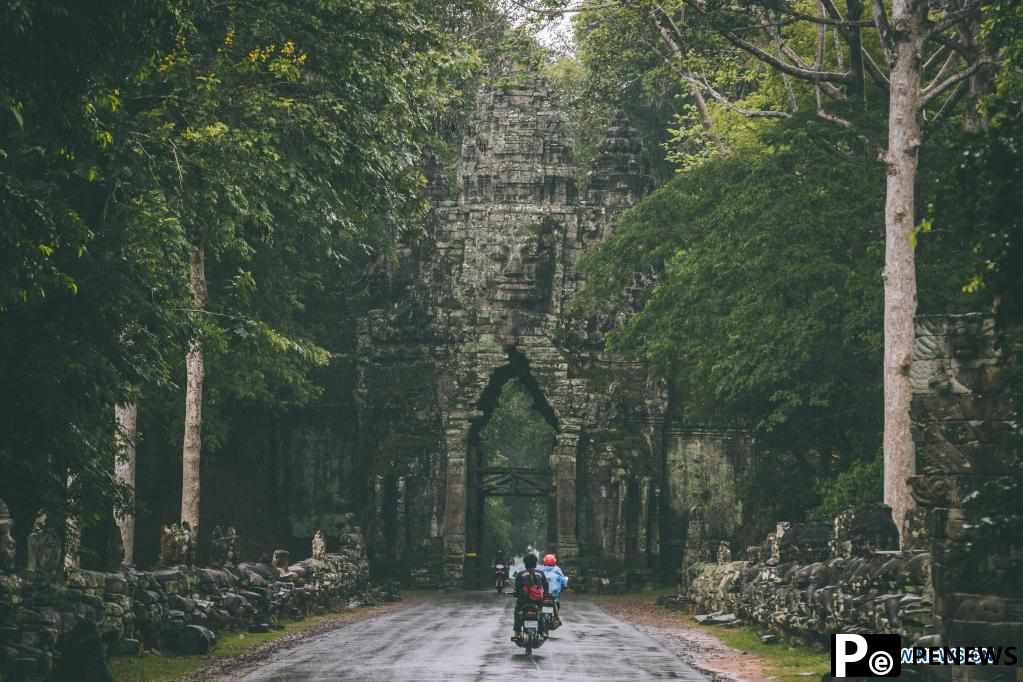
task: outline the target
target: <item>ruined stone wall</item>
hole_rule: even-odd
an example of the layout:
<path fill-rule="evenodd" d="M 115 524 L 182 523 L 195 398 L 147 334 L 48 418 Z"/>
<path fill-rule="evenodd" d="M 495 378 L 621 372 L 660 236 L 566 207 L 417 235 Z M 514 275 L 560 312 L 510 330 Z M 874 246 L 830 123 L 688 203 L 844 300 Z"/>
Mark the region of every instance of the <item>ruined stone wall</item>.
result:
<path fill-rule="evenodd" d="M 837 518 L 826 558 L 821 542 L 794 543 L 801 553 L 786 557 L 786 545 L 791 545 L 792 531 L 781 528 L 770 539 L 769 547 L 748 549 L 752 561 L 699 566 L 689 596 L 702 609 L 734 612 L 742 618 L 798 635 L 818 638 L 833 631 L 897 632 L 909 641 L 926 634 L 934 635 L 929 644 L 1009 646 L 1023 641 L 1023 487 L 1017 412 L 1007 380 L 1018 353 L 1018 331 L 999 330 L 990 315 L 969 314 L 918 317 L 912 376 L 914 392 L 912 410 L 915 450 L 915 474 L 910 481 L 916 508 L 909 513 L 901 552 L 893 552 L 898 540 L 888 523 L 864 525 L 865 514 Z M 984 670 L 975 679 L 995 679 L 1006 671 Z M 797 535 L 820 536 L 819 531 L 799 524 Z"/>
<path fill-rule="evenodd" d="M 718 613 L 717 621 L 739 620 L 791 636 L 827 644 L 830 633 L 898 633 L 906 645 L 938 632 L 933 615 L 933 592 L 931 586 L 931 557 L 927 552 L 896 552 L 897 534 L 887 507 L 852 510 L 837 517 L 833 526 L 810 524 L 781 524 L 762 546 L 746 551 L 751 560 L 699 564 L 692 568 L 688 596 L 699 614 Z"/>
<path fill-rule="evenodd" d="M 313 544 L 314 557 L 291 565 L 284 550 L 277 553 L 275 563 L 245 562 L 205 568 L 177 564 L 146 573 L 127 568 L 115 573 L 74 570 L 56 578 L 52 572 L 0 573 L 0 680 L 74 679 L 83 661 L 69 661 L 84 644 L 109 655 L 138 655 L 143 649 L 178 654 L 203 654 L 214 646 L 218 634 L 227 631 L 265 631 L 275 626 L 279 617 L 293 617 L 399 598 L 393 587 L 386 591 L 368 587 L 369 569 L 364 538 L 355 531 L 345 533 L 336 553 L 326 553 L 325 543 Z"/>

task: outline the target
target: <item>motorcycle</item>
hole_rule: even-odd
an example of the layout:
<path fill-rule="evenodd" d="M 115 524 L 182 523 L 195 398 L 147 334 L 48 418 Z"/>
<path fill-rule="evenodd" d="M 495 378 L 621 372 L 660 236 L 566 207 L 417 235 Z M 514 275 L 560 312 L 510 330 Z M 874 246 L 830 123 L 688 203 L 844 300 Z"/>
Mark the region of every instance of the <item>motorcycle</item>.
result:
<path fill-rule="evenodd" d="M 503 594 L 505 588 L 507 583 L 507 571 L 504 564 L 495 564 L 496 582 L 496 589 L 498 594 Z"/>
<path fill-rule="evenodd" d="M 541 605 L 541 618 L 543 622 L 545 632 L 549 633 L 556 629 L 560 626 L 560 621 L 557 616 L 555 602 L 554 598 L 550 594 L 546 594 Z"/>
<path fill-rule="evenodd" d="M 523 607 L 523 625 L 522 636 L 516 642 L 517 646 L 522 647 L 526 649 L 526 655 L 531 654 L 533 650 L 540 647 L 547 637 L 546 631 L 542 618 L 541 607 L 538 605 L 530 604 Z"/>

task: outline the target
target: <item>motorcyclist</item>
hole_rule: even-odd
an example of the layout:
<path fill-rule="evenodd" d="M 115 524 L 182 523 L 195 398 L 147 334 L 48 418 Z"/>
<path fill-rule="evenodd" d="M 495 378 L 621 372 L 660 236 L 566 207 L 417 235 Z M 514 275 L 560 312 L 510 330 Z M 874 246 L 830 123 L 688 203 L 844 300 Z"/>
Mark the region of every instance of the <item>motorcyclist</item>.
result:
<path fill-rule="evenodd" d="M 502 594 L 506 586 L 509 574 L 509 567 L 505 559 L 504 553 L 502 549 L 498 548 L 495 553 L 494 563 L 495 579 L 495 584 L 498 592 Z"/>
<path fill-rule="evenodd" d="M 525 569 L 516 574 L 515 581 L 515 587 L 516 603 L 514 617 L 514 632 L 513 641 L 518 641 L 521 637 L 521 633 L 523 625 L 523 610 L 525 606 L 532 604 L 539 606 L 542 599 L 538 600 L 530 596 L 530 587 L 542 586 L 543 594 L 548 594 L 549 587 L 547 579 L 543 572 L 537 569 L 537 556 L 529 552 L 524 558 Z"/>
<path fill-rule="evenodd" d="M 555 618 L 560 620 L 560 593 L 568 585 L 568 578 L 557 564 L 557 560 L 555 554 L 547 554 L 544 558 L 542 571 L 547 579 L 550 589 L 550 593 L 555 603 Z"/>

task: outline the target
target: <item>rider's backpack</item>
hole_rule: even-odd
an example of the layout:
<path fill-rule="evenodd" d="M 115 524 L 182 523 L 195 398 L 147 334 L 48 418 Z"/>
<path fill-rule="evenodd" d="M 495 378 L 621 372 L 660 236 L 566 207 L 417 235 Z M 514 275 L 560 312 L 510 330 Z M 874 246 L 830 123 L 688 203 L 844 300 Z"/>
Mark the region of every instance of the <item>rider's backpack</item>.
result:
<path fill-rule="evenodd" d="M 544 596 L 543 579 L 536 571 L 528 571 L 526 583 L 523 588 L 523 592 L 530 601 L 537 602 L 541 602 Z"/>

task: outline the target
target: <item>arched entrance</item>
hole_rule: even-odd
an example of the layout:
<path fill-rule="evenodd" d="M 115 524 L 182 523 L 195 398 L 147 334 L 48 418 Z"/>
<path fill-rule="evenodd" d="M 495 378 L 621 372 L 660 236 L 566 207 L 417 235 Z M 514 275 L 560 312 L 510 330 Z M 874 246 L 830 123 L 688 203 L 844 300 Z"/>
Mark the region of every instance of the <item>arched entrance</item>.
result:
<path fill-rule="evenodd" d="M 490 585 L 493 554 L 498 545 L 510 555 L 521 553 L 529 543 L 542 550 L 556 547 L 558 538 L 556 517 L 557 499 L 551 458 L 557 443 L 559 428 L 557 416 L 531 373 L 527 359 L 522 353 L 512 350 L 508 354 L 508 362 L 494 370 L 477 403 L 478 417 L 471 422 L 467 442 L 467 466 L 466 543 L 464 575 L 467 588 Z"/>

